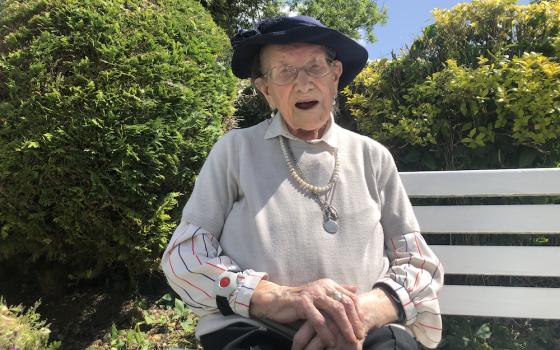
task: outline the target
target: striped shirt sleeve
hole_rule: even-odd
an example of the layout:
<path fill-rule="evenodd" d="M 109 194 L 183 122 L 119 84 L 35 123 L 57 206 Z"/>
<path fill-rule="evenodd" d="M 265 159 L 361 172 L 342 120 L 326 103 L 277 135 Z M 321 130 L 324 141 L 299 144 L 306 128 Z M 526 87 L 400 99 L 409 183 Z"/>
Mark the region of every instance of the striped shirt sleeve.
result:
<path fill-rule="evenodd" d="M 442 328 L 438 294 L 443 285 L 444 272 L 442 266 L 437 257 L 422 237 L 412 206 L 400 179 L 394 160 L 387 151 L 384 155 L 382 167 L 383 171 L 377 172 L 378 182 L 378 191 L 381 202 L 381 221 L 384 231 L 385 251 L 390 263 L 387 275 L 382 277 L 377 283 L 383 283 L 394 290 L 399 298 L 405 314 L 405 325 L 415 336 L 418 341 L 428 348 L 435 348 L 441 340 Z"/>
<path fill-rule="evenodd" d="M 387 251 L 391 264 L 388 274 L 376 283 L 382 283 L 393 289 L 399 298 L 405 314 L 405 324 L 413 333 L 419 342 L 428 348 L 435 348 L 441 340 L 442 326 L 438 297 L 438 293 L 443 285 L 443 267 L 433 252 L 419 233 L 404 234 L 398 239 L 392 238 Z"/>
<path fill-rule="evenodd" d="M 161 267 L 171 287 L 191 309 L 195 313 L 202 316 L 219 311 L 216 304 L 214 287 L 220 274 L 226 270 L 240 270 L 239 266 L 228 256 L 223 255 L 219 242 L 213 234 L 199 227 L 187 222 L 181 222 L 174 233 L 163 255 Z M 230 306 L 235 313 L 245 317 L 249 317 L 249 305 L 254 289 L 261 279 L 269 277 L 263 272 L 256 272 L 249 269 L 237 273 L 237 287 L 228 299 Z"/>

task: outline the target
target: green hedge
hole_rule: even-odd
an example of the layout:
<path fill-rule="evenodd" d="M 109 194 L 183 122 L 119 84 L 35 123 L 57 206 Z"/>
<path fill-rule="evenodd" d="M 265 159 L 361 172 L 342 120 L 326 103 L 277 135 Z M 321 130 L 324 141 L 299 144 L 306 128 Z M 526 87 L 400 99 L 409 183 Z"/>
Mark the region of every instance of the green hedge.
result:
<path fill-rule="evenodd" d="M 225 62 L 229 62 L 230 46 L 226 37 L 196 0 L 33 0 L 21 1 L 7 0 L 0 2 L 0 204 L 0 261 L 19 259 L 18 263 L 29 266 L 28 262 L 58 262 L 65 276 L 76 279 L 92 277 L 121 262 L 133 275 L 154 268 L 179 217 L 178 204 L 190 193 L 195 176 L 211 146 L 231 121 L 236 82 Z"/>

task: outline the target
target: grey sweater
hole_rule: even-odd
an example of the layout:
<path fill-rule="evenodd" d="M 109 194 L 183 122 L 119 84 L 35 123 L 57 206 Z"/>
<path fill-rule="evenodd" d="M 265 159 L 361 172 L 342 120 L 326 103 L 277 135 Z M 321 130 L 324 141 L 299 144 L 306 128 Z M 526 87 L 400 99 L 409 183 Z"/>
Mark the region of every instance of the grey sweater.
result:
<path fill-rule="evenodd" d="M 267 273 L 269 280 L 282 285 L 297 286 L 322 278 L 331 278 L 339 283 L 356 285 L 361 293 L 371 289 L 377 283 L 384 283 L 397 291 L 405 310 L 408 326 L 417 322 L 418 307 L 428 310 L 423 322 L 431 326 L 426 329 L 410 329 L 427 347 L 439 343 L 441 323 L 439 311 L 436 294 L 442 284 L 443 273 L 436 258 L 419 234 L 419 228 L 410 203 L 399 178 L 393 159 L 387 149 L 374 140 L 343 129 L 333 122 L 319 141 L 307 142 L 295 138 L 287 130 L 279 115 L 273 118 L 250 128 L 231 131 L 218 141 L 209 155 L 197 179 L 194 190 L 183 211 L 182 225 L 191 224 L 211 233 L 219 242 L 217 253 L 223 258 L 228 257 L 243 270 L 249 269 Z M 328 199 L 338 212 L 339 231 L 335 234 L 329 234 L 322 228 L 323 216 L 318 203 L 291 178 L 279 144 L 279 134 L 289 138 L 297 162 L 308 180 L 315 185 L 325 185 L 330 179 L 335 163 L 334 153 L 336 149 L 341 165 L 339 179 Z M 197 331 L 198 335 L 209 333 L 235 321 L 239 316 L 225 317 L 215 311 L 202 314 Z M 167 275 L 175 285 L 181 285 L 181 280 L 193 277 L 191 272 L 185 271 L 180 279 Z M 172 256 L 174 250 L 169 247 L 162 263 L 165 271 L 166 255 Z M 432 299 L 415 307 L 414 299 Z M 211 297 L 203 303 L 211 304 Z M 187 239 L 182 244 L 191 244 Z"/>

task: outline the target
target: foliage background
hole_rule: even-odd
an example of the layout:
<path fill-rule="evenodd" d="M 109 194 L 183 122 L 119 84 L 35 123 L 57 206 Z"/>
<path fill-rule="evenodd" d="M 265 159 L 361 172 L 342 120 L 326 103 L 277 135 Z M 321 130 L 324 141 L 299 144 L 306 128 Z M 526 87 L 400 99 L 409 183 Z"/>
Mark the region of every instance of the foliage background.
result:
<path fill-rule="evenodd" d="M 182 204 L 193 185 L 195 176 L 213 142 L 230 125 L 236 82 L 228 67 L 230 48 L 227 37 L 197 1 L 163 0 L 159 1 L 41 0 L 24 1 L 8 0 L 2 2 L 0 10 L 0 192 L 0 260 L 13 269 L 21 268 L 34 271 L 45 290 L 64 285 L 66 277 L 72 280 L 91 278 L 119 265 L 132 277 L 158 268 L 159 259 L 179 216 L 178 200 Z"/>
<path fill-rule="evenodd" d="M 319 17 L 323 22 L 357 39 L 361 29 L 366 39 L 373 40 L 373 25 L 385 21 L 385 11 L 374 2 L 365 0 L 342 1 L 329 6 L 320 0 L 183 1 L 97 0 L 0 0 L 0 223 L 0 277 L 16 272 L 36 276 L 45 292 L 64 283 L 103 275 L 119 280 L 118 268 L 127 272 L 131 279 L 154 269 L 179 216 L 180 204 L 185 202 L 197 172 L 216 137 L 235 124 L 251 126 L 269 115 L 250 86 L 236 83 L 228 68 L 230 48 L 226 38 L 235 34 L 238 25 L 248 28 L 259 18 L 292 10 Z M 560 30 L 560 0 L 535 1 L 529 6 L 516 6 L 514 0 L 477 0 L 448 10 L 435 10 L 435 20 L 400 58 L 374 61 L 340 97 L 340 124 L 381 141 L 391 149 L 401 170 L 475 169 L 560 166 Z M 560 322 L 446 317 L 444 349 L 559 349 Z M 159 332 L 191 331 L 195 321 L 170 296 L 165 305 L 140 317 L 130 329 L 111 327 L 107 334 L 107 343 L 94 348 L 155 346 Z M 558 244 L 558 238 L 530 237 L 509 244 Z M 526 285 L 558 286 L 558 281 L 527 280 Z M 235 120 L 231 118 L 236 91 Z M 489 281 L 507 285 L 510 281 Z"/>
<path fill-rule="evenodd" d="M 375 42 L 374 25 L 386 22 L 386 10 L 383 6 L 379 6 L 377 1 L 373 0 L 242 0 L 201 0 L 201 4 L 210 12 L 215 22 L 226 31 L 229 37 L 233 37 L 239 28 L 248 29 L 253 28 L 258 21 L 263 18 L 293 13 L 315 17 L 328 26 L 336 29 L 356 39 L 362 37 L 371 42 Z"/>
<path fill-rule="evenodd" d="M 379 140 L 391 149 L 402 170 L 433 170 L 541 167 L 554 166 L 560 159 L 560 91 L 558 82 L 560 78 L 560 1 L 544 1 L 526 6 L 516 6 L 514 0 L 476 0 L 471 3 L 459 4 L 451 10 L 434 10 L 435 23 L 425 28 L 421 37 L 415 40 L 407 54 L 392 60 L 374 60 L 346 91 L 348 107 L 358 122 L 358 131 Z"/>

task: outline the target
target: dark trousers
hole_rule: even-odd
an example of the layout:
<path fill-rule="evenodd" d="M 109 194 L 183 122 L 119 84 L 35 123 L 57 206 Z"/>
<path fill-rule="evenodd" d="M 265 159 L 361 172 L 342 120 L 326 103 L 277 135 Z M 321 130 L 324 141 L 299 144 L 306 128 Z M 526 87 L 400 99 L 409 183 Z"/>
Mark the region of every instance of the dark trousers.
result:
<path fill-rule="evenodd" d="M 263 328 L 243 323 L 236 323 L 218 331 L 201 336 L 200 342 L 205 350 L 289 350 L 291 346 L 291 341 L 273 332 Z M 405 331 L 397 327 L 391 326 L 385 326 L 369 333 L 364 341 L 363 350 L 419 350 L 418 345 L 414 338 Z"/>

